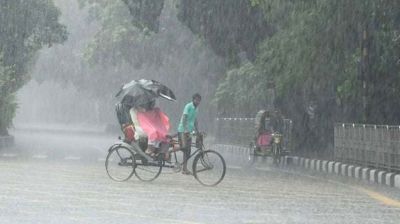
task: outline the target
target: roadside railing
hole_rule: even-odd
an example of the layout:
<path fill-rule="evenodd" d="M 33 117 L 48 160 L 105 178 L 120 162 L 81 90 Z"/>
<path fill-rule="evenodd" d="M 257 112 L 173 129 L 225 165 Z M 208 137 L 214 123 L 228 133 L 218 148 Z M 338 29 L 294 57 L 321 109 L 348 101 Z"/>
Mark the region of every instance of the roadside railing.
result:
<path fill-rule="evenodd" d="M 334 156 L 335 160 L 350 163 L 371 167 L 384 169 L 390 171 L 400 172 L 400 126 L 377 125 L 355 124 L 335 124 L 334 133 Z"/>

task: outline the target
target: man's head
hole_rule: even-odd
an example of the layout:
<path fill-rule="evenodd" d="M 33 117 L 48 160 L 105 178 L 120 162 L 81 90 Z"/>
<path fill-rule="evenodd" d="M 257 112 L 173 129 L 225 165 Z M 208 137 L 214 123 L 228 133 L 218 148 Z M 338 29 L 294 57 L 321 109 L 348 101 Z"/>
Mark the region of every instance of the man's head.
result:
<path fill-rule="evenodd" d="M 199 93 L 195 93 L 192 97 L 193 103 L 196 108 L 200 103 L 201 101 L 201 95 Z"/>
<path fill-rule="evenodd" d="M 269 116 L 271 115 L 269 110 L 266 110 L 265 113 L 265 117 L 267 118 L 271 117 Z"/>

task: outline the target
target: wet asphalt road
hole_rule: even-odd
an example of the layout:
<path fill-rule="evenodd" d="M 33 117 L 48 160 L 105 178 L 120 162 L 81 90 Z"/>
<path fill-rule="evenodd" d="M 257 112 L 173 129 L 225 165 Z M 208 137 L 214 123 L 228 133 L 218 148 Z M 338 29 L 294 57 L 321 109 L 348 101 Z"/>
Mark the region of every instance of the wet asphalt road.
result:
<path fill-rule="evenodd" d="M 178 223 L 364 223 L 400 223 L 400 206 L 394 202 L 399 202 L 400 194 L 397 190 L 364 183 L 354 182 L 338 177 L 325 178 L 318 174 L 307 173 L 291 168 L 273 168 L 269 162 L 255 165 L 252 169 L 244 169 L 236 153 L 220 150 L 227 160 L 228 168 L 227 173 L 222 183 L 216 187 L 203 187 L 193 177 L 180 174 L 162 173 L 158 179 L 151 183 L 142 183 L 134 177 L 123 183 L 114 182 L 107 177 L 104 166 L 104 160 L 108 146 L 115 140 L 115 136 L 18 131 L 14 131 L 16 142 L 16 148 L 0 150 L 0 223 Z M 380 197 L 371 196 L 371 191 Z"/>

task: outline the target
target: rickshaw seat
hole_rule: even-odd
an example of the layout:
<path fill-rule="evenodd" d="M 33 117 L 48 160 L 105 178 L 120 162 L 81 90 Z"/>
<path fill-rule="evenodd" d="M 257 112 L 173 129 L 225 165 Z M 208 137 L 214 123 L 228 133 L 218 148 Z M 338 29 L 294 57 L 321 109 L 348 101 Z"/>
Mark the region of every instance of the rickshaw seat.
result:
<path fill-rule="evenodd" d="M 260 146 L 269 146 L 271 142 L 272 138 L 272 133 L 268 132 L 263 132 L 265 133 L 262 133 L 258 136 L 257 141 L 257 145 Z"/>

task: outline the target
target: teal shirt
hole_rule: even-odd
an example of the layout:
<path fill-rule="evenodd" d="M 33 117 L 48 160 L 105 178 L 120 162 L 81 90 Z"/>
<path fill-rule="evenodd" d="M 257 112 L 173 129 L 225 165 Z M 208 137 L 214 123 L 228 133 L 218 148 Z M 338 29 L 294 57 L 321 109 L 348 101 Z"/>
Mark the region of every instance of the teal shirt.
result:
<path fill-rule="evenodd" d="M 178 132 L 183 132 L 188 131 L 186 132 L 191 132 L 193 131 L 196 118 L 197 114 L 197 109 L 194 105 L 193 102 L 191 102 L 185 105 L 183 112 L 178 128 Z M 184 128 L 183 125 L 183 115 L 187 115 L 187 127 Z"/>

